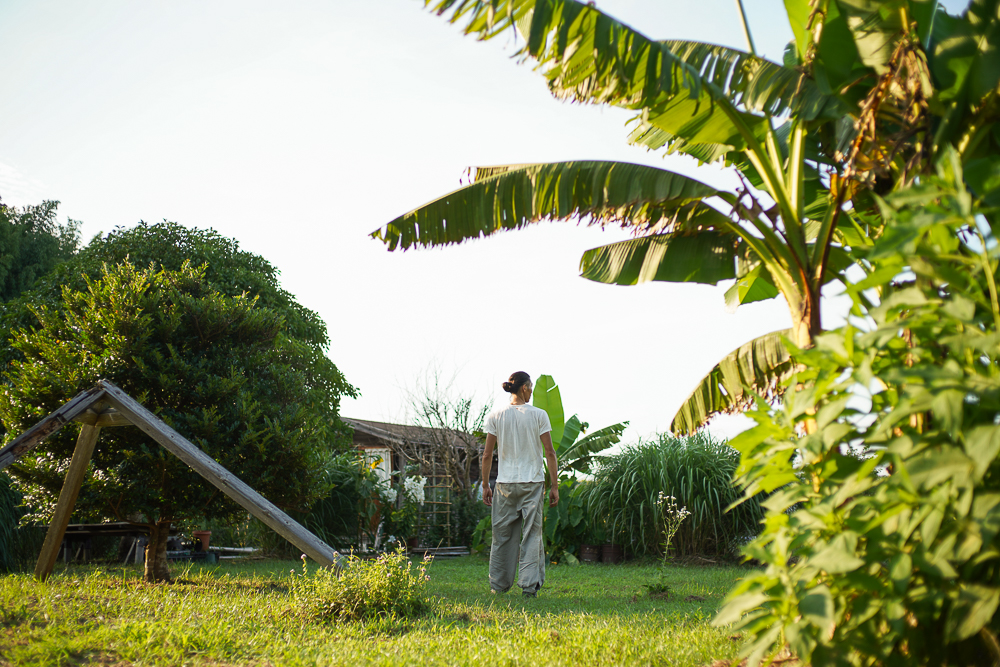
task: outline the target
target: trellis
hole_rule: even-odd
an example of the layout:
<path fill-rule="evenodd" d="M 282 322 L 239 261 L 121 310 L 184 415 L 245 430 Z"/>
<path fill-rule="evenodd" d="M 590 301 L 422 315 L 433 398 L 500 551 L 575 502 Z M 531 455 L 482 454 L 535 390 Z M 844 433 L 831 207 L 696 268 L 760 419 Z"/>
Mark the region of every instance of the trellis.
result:
<path fill-rule="evenodd" d="M 16 438 L 0 451 L 0 471 L 35 448 L 70 421 L 80 422 L 82 426 L 55 510 L 44 541 L 35 570 L 35 577 L 43 581 L 51 574 L 101 429 L 105 427 L 136 426 L 257 518 L 323 566 L 333 565 L 340 556 L 337 552 L 215 461 L 111 382 L 102 379 L 93 387 L 79 394 Z"/>

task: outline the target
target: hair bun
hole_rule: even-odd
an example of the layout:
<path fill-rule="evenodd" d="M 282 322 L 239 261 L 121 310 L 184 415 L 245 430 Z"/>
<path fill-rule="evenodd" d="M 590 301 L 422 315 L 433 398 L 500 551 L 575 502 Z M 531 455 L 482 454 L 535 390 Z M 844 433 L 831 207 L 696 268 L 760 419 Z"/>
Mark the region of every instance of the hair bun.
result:
<path fill-rule="evenodd" d="M 509 393 L 513 392 L 514 388 L 513 387 L 513 383 L 509 382 L 510 381 L 506 381 L 502 383 L 502 387 L 504 391 Z"/>

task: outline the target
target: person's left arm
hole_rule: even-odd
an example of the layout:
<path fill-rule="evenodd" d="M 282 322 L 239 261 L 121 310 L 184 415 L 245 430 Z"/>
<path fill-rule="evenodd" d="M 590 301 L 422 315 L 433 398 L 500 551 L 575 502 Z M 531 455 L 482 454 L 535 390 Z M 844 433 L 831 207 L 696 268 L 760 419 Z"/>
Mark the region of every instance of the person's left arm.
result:
<path fill-rule="evenodd" d="M 492 462 L 494 450 L 497 441 L 497 437 L 493 434 L 487 434 L 484 452 L 481 457 L 481 468 L 483 500 L 485 505 L 492 506 L 492 501 L 493 491 L 489 484 L 492 468 Z"/>
<path fill-rule="evenodd" d="M 550 432 L 546 432 L 540 436 L 543 446 L 550 479 L 550 489 L 549 493 L 550 501 L 550 507 L 554 507 L 558 504 L 559 498 L 558 486 L 559 488 L 558 475 L 557 458 L 552 444 Z"/>

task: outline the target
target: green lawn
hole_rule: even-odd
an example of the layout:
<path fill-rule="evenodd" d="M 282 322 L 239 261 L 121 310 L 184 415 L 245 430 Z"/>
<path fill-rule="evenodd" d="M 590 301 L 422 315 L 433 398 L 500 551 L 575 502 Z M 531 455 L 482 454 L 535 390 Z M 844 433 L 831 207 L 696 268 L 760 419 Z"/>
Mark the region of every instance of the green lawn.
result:
<path fill-rule="evenodd" d="M 268 561 L 239 565 L 173 567 L 174 585 L 148 585 L 140 581 L 138 568 L 77 566 L 59 570 L 44 584 L 36 584 L 29 574 L 0 576 L 0 665 L 136 664 L 283 665 L 435 664 L 448 665 L 560 665 L 639 664 L 699 666 L 735 656 L 738 646 L 729 633 L 708 626 L 725 593 L 748 570 L 732 567 L 674 567 L 668 571 L 673 592 L 669 599 L 650 599 L 643 585 L 654 581 L 657 568 L 646 565 L 591 565 L 549 567 L 545 586 L 537 599 L 524 600 L 517 591 L 497 596 L 488 593 L 486 559 L 476 556 L 432 563 L 428 590 L 435 598 L 431 614 L 415 621 L 324 624 L 304 620 L 296 614 L 287 590 L 289 570 L 300 565 L 290 561 Z"/>

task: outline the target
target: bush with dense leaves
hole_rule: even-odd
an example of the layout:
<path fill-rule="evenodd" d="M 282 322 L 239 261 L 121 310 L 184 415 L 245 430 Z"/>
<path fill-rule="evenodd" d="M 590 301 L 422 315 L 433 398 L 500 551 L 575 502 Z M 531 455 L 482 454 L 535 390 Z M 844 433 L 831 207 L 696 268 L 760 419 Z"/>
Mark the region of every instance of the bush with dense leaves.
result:
<path fill-rule="evenodd" d="M 427 612 L 430 607 L 430 598 L 426 590 L 426 583 L 429 579 L 427 572 L 430 562 L 429 557 L 416 566 L 406 556 L 404 549 L 389 553 L 384 553 L 373 559 L 361 559 L 353 555 L 346 560 L 342 567 L 321 569 L 310 575 L 303 555 L 303 570 L 300 575 L 292 571 L 291 592 L 296 604 L 297 612 L 309 618 L 328 621 L 372 619 L 403 619 L 417 617 Z"/>
<path fill-rule="evenodd" d="M 660 555 L 662 548 L 662 515 L 656 504 L 660 492 L 675 498 L 692 513 L 675 537 L 673 544 L 676 555 L 735 555 L 741 545 L 759 532 L 764 512 L 756 498 L 744 502 L 731 511 L 727 508 L 744 496 L 731 482 L 739 464 L 739 453 L 706 433 L 699 433 L 694 436 L 679 438 L 664 434 L 655 439 L 628 446 L 619 454 L 599 458 L 600 465 L 592 481 L 586 484 L 585 503 L 589 516 L 603 522 L 607 540 L 620 545 L 638 555 Z"/>
<path fill-rule="evenodd" d="M 746 553 L 768 565 L 766 571 L 750 576 L 736 588 L 715 622 L 736 623 L 749 640 L 744 650 L 752 665 L 787 644 L 806 665 L 997 665 L 1000 591 L 1000 354 L 1000 308 L 996 285 L 998 244 L 967 193 L 957 158 L 952 152 L 939 167 L 938 176 L 886 197 L 881 212 L 892 224 L 868 255 L 872 276 L 850 287 L 856 314 L 866 316 L 816 338 L 815 349 L 791 351 L 804 370 L 791 380 L 781 406 L 772 409 L 764 401 L 752 416 L 759 424 L 731 441 L 742 452 L 741 479 L 751 493 L 768 493 L 766 528 Z M 879 299 L 874 305 L 863 292 L 878 287 Z"/>

